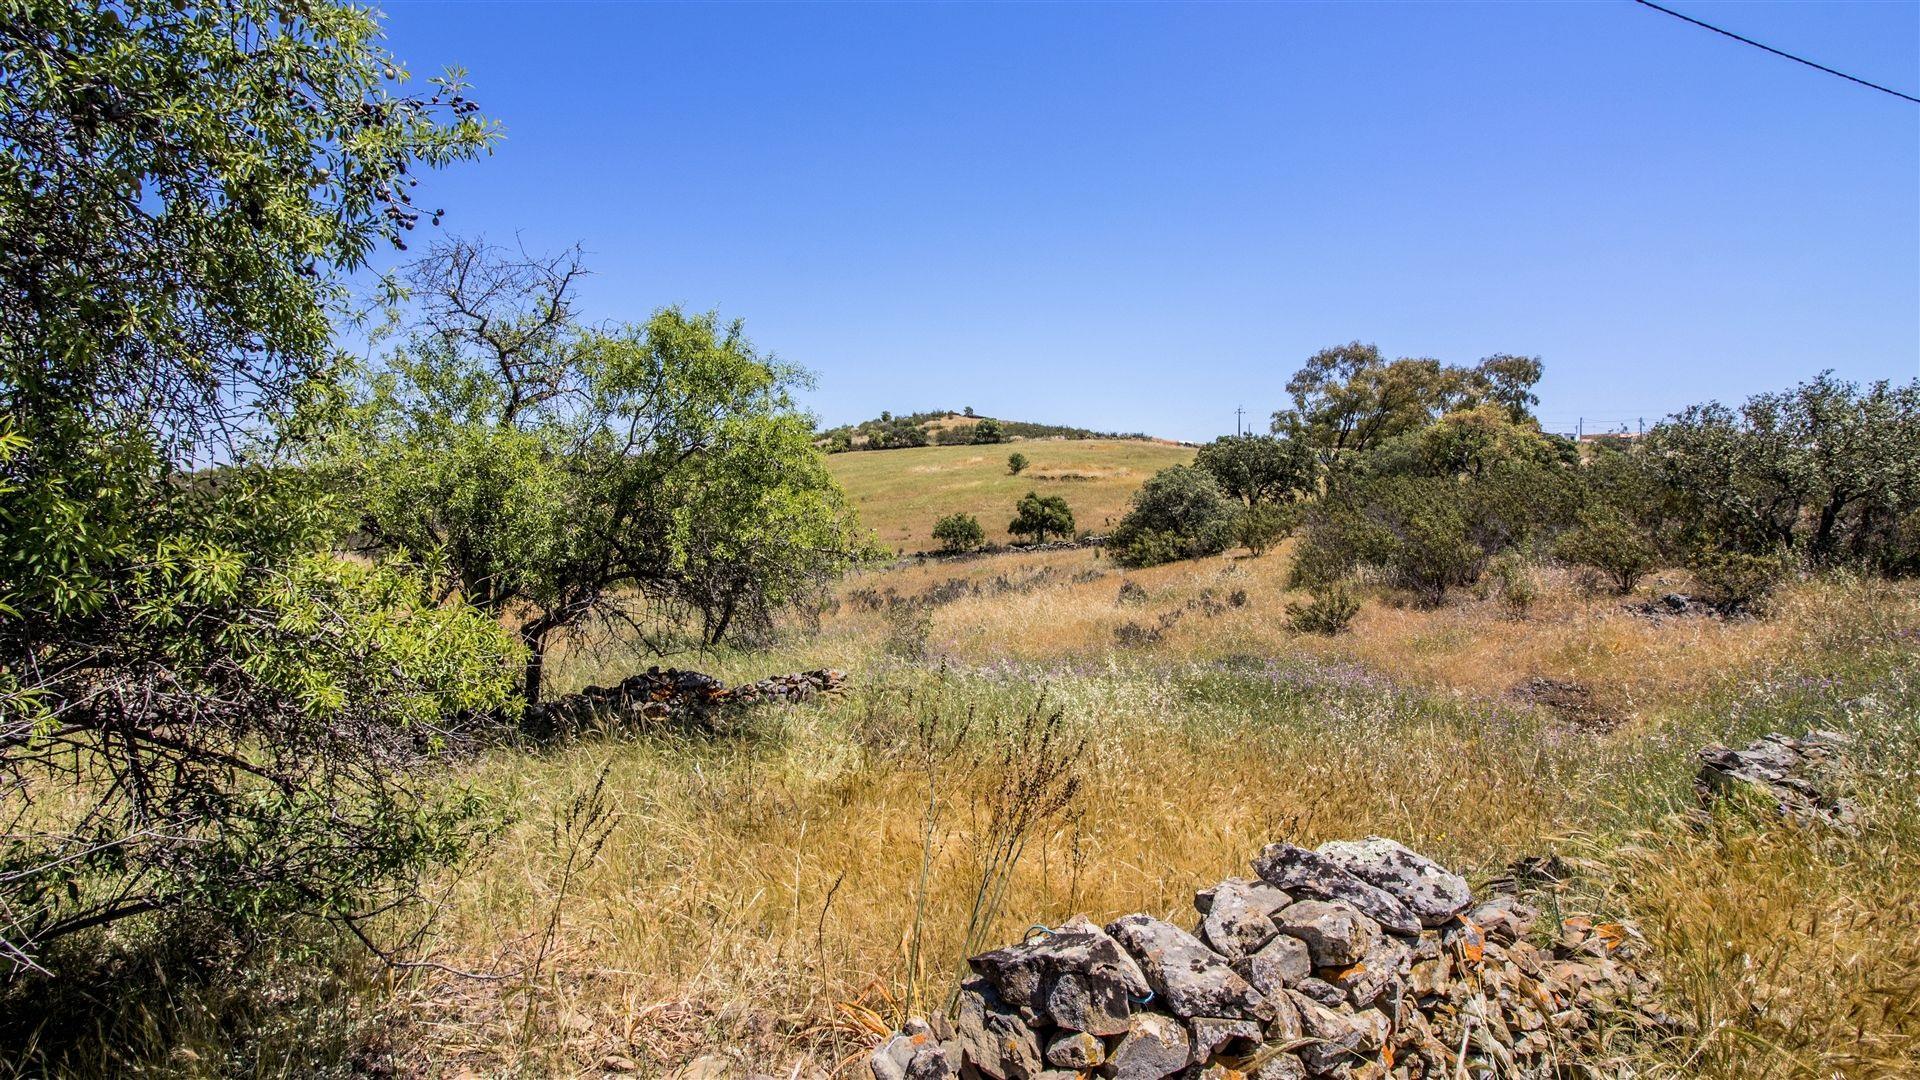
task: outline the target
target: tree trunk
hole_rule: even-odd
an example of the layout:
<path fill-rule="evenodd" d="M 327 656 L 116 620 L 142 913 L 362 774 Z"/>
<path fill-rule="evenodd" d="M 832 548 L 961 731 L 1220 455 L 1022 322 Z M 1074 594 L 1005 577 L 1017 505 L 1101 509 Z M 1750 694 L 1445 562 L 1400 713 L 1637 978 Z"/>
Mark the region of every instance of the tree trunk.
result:
<path fill-rule="evenodd" d="M 550 628 L 543 621 L 537 620 L 521 630 L 522 643 L 528 648 L 528 658 L 524 669 L 523 695 L 526 705 L 539 704 L 543 676 L 544 656 L 544 640 Z"/>

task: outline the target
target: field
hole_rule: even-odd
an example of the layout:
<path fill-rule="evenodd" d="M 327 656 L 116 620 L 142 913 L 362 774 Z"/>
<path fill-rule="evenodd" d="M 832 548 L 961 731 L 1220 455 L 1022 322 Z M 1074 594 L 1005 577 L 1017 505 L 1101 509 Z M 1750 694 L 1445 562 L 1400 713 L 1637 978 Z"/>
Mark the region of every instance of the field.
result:
<path fill-rule="evenodd" d="M 1102 532 L 1123 514 L 1130 496 L 1155 470 L 1191 461 L 1192 450 L 1172 444 L 1135 440 L 1025 440 L 1002 444 L 913 448 L 836 454 L 828 458 L 830 470 L 849 493 L 860 513 L 861 523 L 880 543 L 906 553 L 937 547 L 930 531 L 941 516 L 960 511 L 977 516 L 991 541 L 1005 542 L 1015 502 L 1028 491 L 1064 496 L 1080 528 Z M 1008 474 L 1007 459 L 1013 451 L 1027 455 L 1030 466 L 1018 476 Z"/>
<path fill-rule="evenodd" d="M 854 1058 L 881 1025 L 950 987 L 1009 792 L 1054 765 L 1072 771 L 1081 796 L 1037 827 L 982 941 L 999 944 L 1030 924 L 1143 910 L 1179 918 L 1192 888 L 1238 871 L 1262 842 L 1389 834 L 1463 867 L 1479 882 L 1523 856 L 1558 854 L 1579 872 L 1545 900 L 1559 914 L 1588 911 L 1637 920 L 1689 1035 L 1673 1042 L 1621 1044 L 1603 1076 L 1903 1076 L 1920 1061 L 1920 876 L 1910 753 L 1920 748 L 1920 597 L 1910 588 L 1838 577 L 1792 587 L 1767 620 L 1645 619 L 1555 571 L 1540 572 L 1540 598 L 1522 615 L 1493 596 L 1422 612 L 1370 599 L 1349 636 L 1301 638 L 1283 629 L 1286 552 L 1122 572 L 1091 551 L 1067 551 L 898 568 L 852 580 L 818 631 L 764 653 L 711 656 L 702 665 L 738 678 L 820 664 L 849 669 L 856 688 L 836 703 L 770 710 L 728 737 L 590 741 L 534 759 L 503 753 L 479 765 L 474 778 L 523 813 L 499 848 L 452 883 L 429 950 L 441 963 L 522 974 L 503 984 L 425 976 L 403 985 L 413 1032 L 433 1059 L 482 1075 L 590 1072 L 602 1066 L 691 1075 L 864 1075 Z M 1812 726 L 1847 729 L 1865 740 L 1866 822 L 1855 834 L 1824 834 L 1738 817 L 1691 823 L 1693 750 L 1707 743 Z M 1511 692 L 1532 675 L 1590 687 L 1592 706 L 1567 712 Z M 571 680 L 610 679 L 640 662 L 632 657 L 576 655 Z M 932 596 L 932 608 L 889 603 L 888 596 Z"/>

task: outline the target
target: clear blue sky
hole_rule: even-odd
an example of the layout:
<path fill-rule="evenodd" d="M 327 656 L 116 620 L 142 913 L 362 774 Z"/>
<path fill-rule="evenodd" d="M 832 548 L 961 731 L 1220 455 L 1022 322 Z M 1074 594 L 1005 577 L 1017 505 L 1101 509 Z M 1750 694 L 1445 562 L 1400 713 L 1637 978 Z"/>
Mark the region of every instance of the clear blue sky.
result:
<path fill-rule="evenodd" d="M 1542 419 L 1570 430 L 1576 416 L 1625 420 L 1788 385 L 1830 366 L 1847 378 L 1913 378 L 1920 369 L 1920 107 L 1793 64 L 1622 0 L 1586 3 L 703 5 L 386 0 L 391 45 L 417 75 L 459 62 L 507 136 L 494 158 L 422 182 L 450 230 L 547 249 L 583 241 L 596 273 L 586 297 L 593 318 L 637 318 L 668 302 L 744 318 L 755 343 L 818 374 L 807 403 L 827 424 L 936 407 L 1201 440 L 1233 429 L 1236 404 L 1263 426 L 1291 372 L 1318 347 L 1362 338 L 1390 353 L 1468 362 L 1498 350 L 1543 356 Z M 1670 0 L 1669 6 L 1871 80 L 1920 94 L 1920 3 L 1725 3 Z"/>

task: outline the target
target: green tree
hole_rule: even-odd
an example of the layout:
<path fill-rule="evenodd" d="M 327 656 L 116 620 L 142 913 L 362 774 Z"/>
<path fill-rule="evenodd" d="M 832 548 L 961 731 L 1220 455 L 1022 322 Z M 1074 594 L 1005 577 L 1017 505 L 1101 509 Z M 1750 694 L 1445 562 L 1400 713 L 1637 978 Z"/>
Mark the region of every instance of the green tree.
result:
<path fill-rule="evenodd" d="M 1009 523 L 1008 531 L 1012 536 L 1031 537 L 1033 543 L 1044 543 L 1049 535 L 1060 537 L 1071 536 L 1075 529 L 1074 517 L 1064 498 L 1057 496 L 1042 497 L 1031 491 L 1017 501 L 1015 518 Z"/>
<path fill-rule="evenodd" d="M 1657 426 L 1649 439 L 1649 455 L 1680 504 L 1689 550 L 1723 549 L 1765 555 L 1781 549 L 1801 554 L 1817 566 L 1847 559 L 1880 563 L 1902 520 L 1920 507 L 1920 380 L 1897 386 L 1882 380 L 1862 388 L 1825 373 L 1786 392 L 1755 395 L 1736 412 L 1716 403 L 1692 407 Z"/>
<path fill-rule="evenodd" d="M 992 418 L 982 418 L 972 427 L 971 441 L 976 444 L 997 444 L 1005 441 L 1005 436 L 1000 422 Z"/>
<path fill-rule="evenodd" d="M 933 537 L 941 542 L 942 550 L 955 553 L 962 552 L 978 547 L 985 542 L 985 533 L 977 518 L 967 513 L 956 513 L 940 518 L 933 530 Z"/>
<path fill-rule="evenodd" d="M 413 553 L 454 593 L 516 627 L 529 653 L 522 690 L 528 702 L 539 701 L 545 651 L 555 632 L 594 620 L 637 629 L 657 652 L 672 649 L 687 618 L 696 620 L 704 643 L 765 634 L 778 608 L 818 592 L 857 557 L 850 512 L 811 440 L 811 424 L 790 399 L 804 374 L 757 354 L 739 324 L 665 308 L 640 325 L 585 327 L 575 316 L 574 291 L 583 271 L 576 252 L 535 259 L 454 240 L 408 268 L 413 303 L 401 344 L 361 379 L 345 430 L 330 448 L 326 466 L 354 496 L 361 530 L 385 551 Z"/>
<path fill-rule="evenodd" d="M 419 762 L 507 701 L 517 650 L 498 628 L 460 608 L 439 609 L 407 573 L 332 558 L 328 494 L 285 461 L 309 432 L 286 421 L 298 401 L 324 398 L 335 369 L 329 322 L 344 297 L 342 277 L 414 228 L 413 173 L 483 152 L 491 134 L 451 74 L 426 97 L 400 95 L 372 12 L 328 2 L 108 0 L 84 4 L 13 2 L 0 22 L 0 552 L 0 770 L 12 787 L 0 844 L 0 950 L 24 965 L 55 939 L 139 915 L 183 909 L 229 922 L 302 913 L 349 920 L 404 896 L 422 867 L 455 854 L 476 822 L 477 804 L 433 798 Z"/>
<path fill-rule="evenodd" d="M 1272 431 L 1306 441 L 1328 464 L 1347 453 L 1367 450 L 1387 440 L 1420 429 L 1442 415 L 1491 402 L 1504 407 L 1513 421 L 1529 419 L 1528 409 L 1536 400 L 1531 390 L 1543 371 L 1539 359 L 1499 354 L 1468 368 L 1446 365 L 1430 358 L 1385 359 L 1376 346 L 1356 341 L 1317 352 L 1286 384 L 1294 407 L 1274 413 Z"/>
<path fill-rule="evenodd" d="M 1108 548 L 1120 565 L 1145 566 L 1178 559 L 1217 554 L 1233 542 L 1238 515 L 1208 470 L 1187 466 L 1174 466 L 1158 471 L 1133 495 L 1130 509 L 1113 531 Z"/>
<path fill-rule="evenodd" d="M 1007 459 L 1009 475 L 1018 475 L 1028 467 L 1030 461 L 1023 453 L 1013 452 Z"/>
<path fill-rule="evenodd" d="M 1198 449 L 1194 464 L 1212 475 L 1222 492 L 1249 507 L 1287 503 L 1311 494 L 1316 487 L 1319 469 L 1313 450 L 1305 441 L 1267 435 L 1250 434 L 1239 436 L 1223 436 Z"/>

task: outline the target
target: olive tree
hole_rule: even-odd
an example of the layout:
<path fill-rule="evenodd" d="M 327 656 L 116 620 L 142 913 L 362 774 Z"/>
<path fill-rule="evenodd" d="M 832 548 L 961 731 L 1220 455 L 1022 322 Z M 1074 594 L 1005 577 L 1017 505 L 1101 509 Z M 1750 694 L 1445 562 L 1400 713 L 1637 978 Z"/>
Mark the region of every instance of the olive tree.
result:
<path fill-rule="evenodd" d="M 353 504 L 360 532 L 381 551 L 408 554 L 439 581 L 442 589 L 515 626 L 529 654 L 521 689 L 527 702 L 539 701 L 547 648 L 558 631 L 595 625 L 625 628 L 657 651 L 767 633 L 779 608 L 816 594 L 858 554 L 846 502 L 812 442 L 812 421 L 791 400 L 805 373 L 757 353 L 739 323 L 666 307 L 639 324 L 587 325 L 578 318 L 575 293 L 585 270 L 576 251 L 538 257 L 453 239 L 406 269 L 410 304 L 400 312 L 397 344 L 361 373 L 342 428 L 322 464 Z"/>
<path fill-rule="evenodd" d="M 299 402 L 324 398 L 336 372 L 330 318 L 340 308 L 344 276 L 414 228 L 413 173 L 483 152 L 491 134 L 451 74 L 420 96 L 404 94 L 371 12 L 334 2 L 102 0 L 98 3 L 10 2 L 0 23 L 0 770 L 7 792 L 0 832 L 0 953 L 25 970 L 56 940 L 138 916 L 185 910 L 226 923 L 302 913 L 352 921 L 405 895 L 420 869 L 457 852 L 477 820 L 471 802 L 438 800 L 417 765 L 509 699 L 516 648 L 495 626 L 459 608 L 441 608 L 401 569 L 332 557 L 327 493 L 287 460 L 307 430 L 287 422 Z"/>

